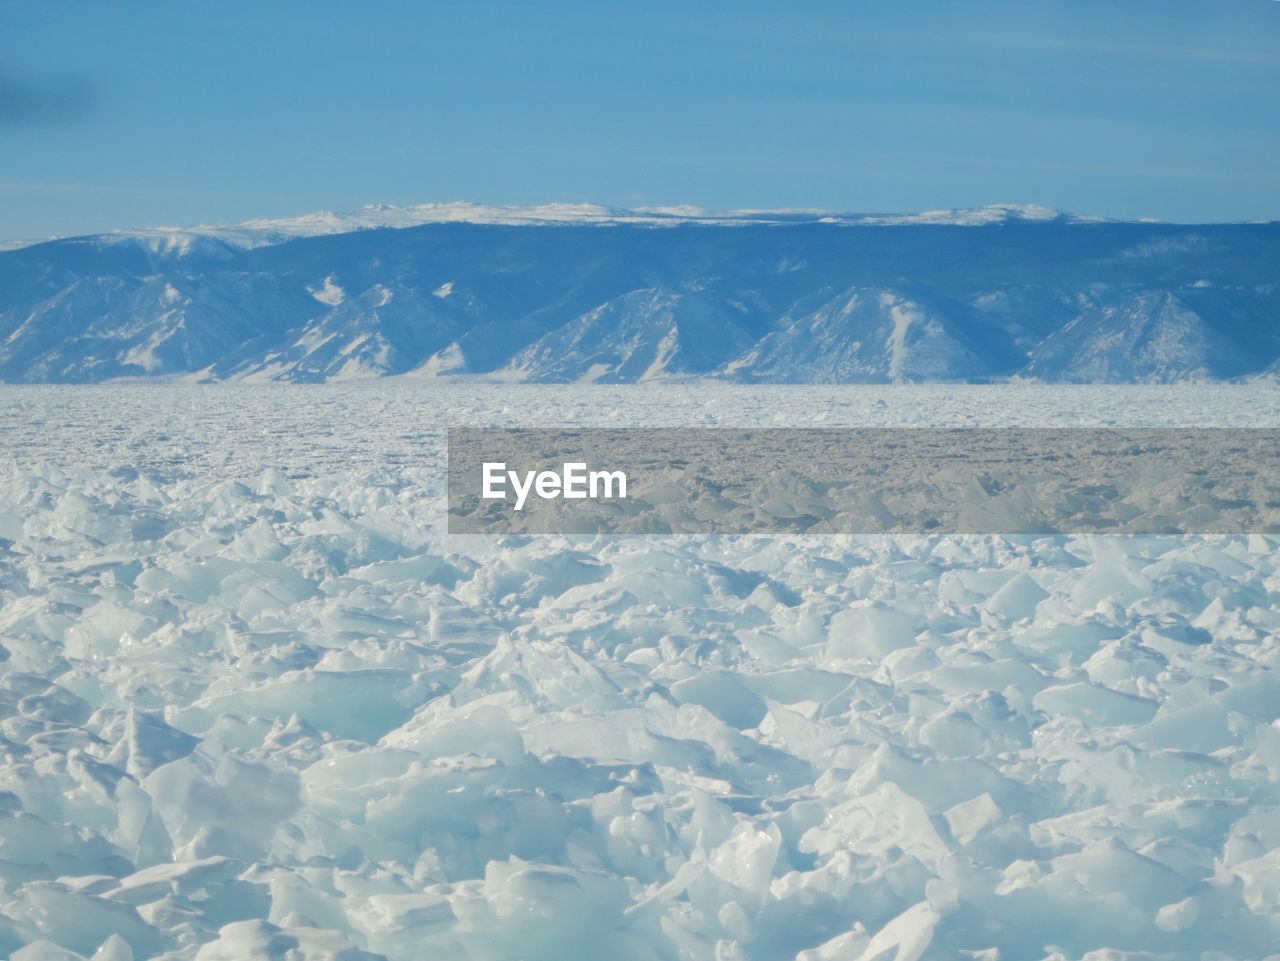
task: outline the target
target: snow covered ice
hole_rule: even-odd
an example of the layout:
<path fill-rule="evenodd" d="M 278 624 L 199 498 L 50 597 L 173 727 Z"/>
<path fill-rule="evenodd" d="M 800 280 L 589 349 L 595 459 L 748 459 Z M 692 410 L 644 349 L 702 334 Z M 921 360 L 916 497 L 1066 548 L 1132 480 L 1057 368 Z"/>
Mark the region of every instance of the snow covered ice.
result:
<path fill-rule="evenodd" d="M 1280 391 L 1273 387 L 557 388 L 383 384 L 337 386 L 5 388 L 0 397 L 0 686 L 0 954 L 24 961 L 71 959 L 570 961 L 838 961 L 1256 959 L 1280 955 L 1280 546 L 1272 537 L 460 537 L 444 533 L 444 425 L 980 425 L 1280 426 Z"/>

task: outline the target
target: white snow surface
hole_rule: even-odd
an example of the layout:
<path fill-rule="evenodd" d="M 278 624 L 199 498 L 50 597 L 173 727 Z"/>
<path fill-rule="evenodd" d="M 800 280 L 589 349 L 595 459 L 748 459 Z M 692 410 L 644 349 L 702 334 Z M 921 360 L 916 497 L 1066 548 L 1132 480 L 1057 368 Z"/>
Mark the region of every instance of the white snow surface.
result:
<path fill-rule="evenodd" d="M 389 381 L 346 385 L 12 387 L 0 389 L 0 951 L 16 959 L 587 961 L 937 961 L 964 958 L 1070 961 L 1275 958 L 1280 942 L 1280 554 L 1272 537 L 948 537 L 462 538 L 443 532 L 444 426 L 1280 425 L 1280 391 L 1273 386 L 796 388 L 439 386 Z"/>
<path fill-rule="evenodd" d="M 859 225 L 948 224 L 974 226 L 1008 222 L 1038 222 L 1042 221 L 1101 222 L 1104 218 L 1066 213 L 1042 205 L 998 203 L 975 208 L 936 210 L 919 213 L 862 213 L 812 209 L 752 209 L 717 211 L 690 205 L 623 208 L 587 203 L 548 203 L 532 205 L 501 205 L 456 201 L 406 205 L 372 204 L 347 212 L 324 211 L 293 217 L 255 219 L 235 224 L 212 224 L 193 226 L 161 226 L 114 231 L 96 236 L 101 241 L 144 240 L 158 253 L 183 254 L 202 241 L 213 240 L 241 250 L 273 245 L 298 237 L 311 237 L 374 229 L 396 229 L 438 223 L 498 224 L 511 226 L 583 224 L 665 226 L 688 224 L 718 225 L 817 222 Z M 0 244 L 0 250 L 18 248 L 42 241 L 11 241 Z"/>

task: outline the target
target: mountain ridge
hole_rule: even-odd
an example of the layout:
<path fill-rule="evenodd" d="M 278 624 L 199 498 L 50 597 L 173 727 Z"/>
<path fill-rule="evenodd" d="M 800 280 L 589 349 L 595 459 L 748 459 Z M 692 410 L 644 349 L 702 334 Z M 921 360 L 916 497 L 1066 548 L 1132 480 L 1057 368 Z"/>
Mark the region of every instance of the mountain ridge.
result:
<path fill-rule="evenodd" d="M 0 242 L 0 252 L 56 241 L 95 240 L 102 243 L 142 241 L 158 252 L 185 254 L 199 241 L 217 241 L 239 250 L 273 245 L 292 239 L 378 229 L 395 229 L 445 223 L 466 223 L 517 226 L 584 225 L 613 226 L 617 225 L 670 226 L 689 224 L 716 225 L 822 222 L 850 225 L 892 225 L 927 224 L 983 225 L 1014 221 L 1105 222 L 1105 218 L 1070 213 L 1035 204 L 996 203 L 974 208 L 939 209 L 912 214 L 892 213 L 862 213 L 814 208 L 769 208 L 717 211 L 690 205 L 626 208 L 586 203 L 552 203 L 533 205 L 499 205 L 459 201 L 410 205 L 372 204 L 346 212 L 322 211 L 292 217 L 260 218 L 229 224 L 132 228 L 94 234 Z"/>
<path fill-rule="evenodd" d="M 984 381 L 1020 377 L 1056 382 L 1158 382 L 1271 376 L 1280 363 L 1280 223 L 1185 225 L 1104 220 L 1010 205 L 912 215 L 833 214 L 822 211 L 741 211 L 724 214 L 683 207 L 627 211 L 581 204 L 524 208 L 445 204 L 365 208 L 352 217 L 328 215 L 218 227 L 128 232 L 51 241 L 0 252 L 0 382 L 93 382 L 124 378 L 320 381 L 403 375 L 424 379 L 476 378 L 528 382 L 635 382 L 705 378 L 762 383 Z"/>

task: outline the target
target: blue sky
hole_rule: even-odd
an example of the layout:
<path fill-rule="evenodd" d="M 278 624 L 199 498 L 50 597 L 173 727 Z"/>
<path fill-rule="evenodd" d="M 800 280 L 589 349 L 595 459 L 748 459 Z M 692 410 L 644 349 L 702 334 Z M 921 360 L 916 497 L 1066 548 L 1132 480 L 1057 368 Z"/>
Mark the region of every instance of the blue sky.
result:
<path fill-rule="evenodd" d="M 687 203 L 716 208 L 804 206 L 866 211 L 903 211 L 1029 201 L 1085 213 L 1198 221 L 1280 218 L 1280 3 L 1275 0 L 1087 0 L 994 2 L 690 3 L 409 3 L 15 2 L 0 0 L 0 240 L 135 226 L 216 222 L 390 203 L 467 199 L 495 203 L 590 201 L 626 206 Z"/>

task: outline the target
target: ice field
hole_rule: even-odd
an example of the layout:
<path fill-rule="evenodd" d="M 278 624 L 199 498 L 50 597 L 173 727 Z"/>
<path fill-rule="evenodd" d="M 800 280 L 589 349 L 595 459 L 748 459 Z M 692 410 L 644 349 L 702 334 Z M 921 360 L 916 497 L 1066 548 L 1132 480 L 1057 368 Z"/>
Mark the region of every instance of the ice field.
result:
<path fill-rule="evenodd" d="M 444 426 L 501 426 L 1280 426 L 1280 389 L 1272 385 L 1133 387 L 446 387 L 388 382 L 323 386 L 0 387 L 0 955 L 20 960 L 342 961 L 996 961 L 1280 958 L 1280 541 L 1261 536 L 485 538 L 444 533 Z"/>

